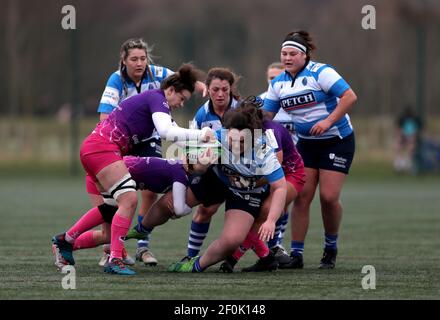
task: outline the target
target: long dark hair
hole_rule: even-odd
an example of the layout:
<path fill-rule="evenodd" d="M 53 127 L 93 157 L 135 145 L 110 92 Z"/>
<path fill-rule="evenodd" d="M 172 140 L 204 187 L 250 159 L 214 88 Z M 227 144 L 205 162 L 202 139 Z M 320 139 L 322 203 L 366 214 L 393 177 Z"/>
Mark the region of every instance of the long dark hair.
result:
<path fill-rule="evenodd" d="M 254 129 L 263 129 L 263 114 L 261 108 L 261 100 L 254 96 L 248 96 L 245 100 L 241 101 L 239 105 L 234 109 L 230 109 L 224 114 L 223 119 L 223 126 L 227 129 L 232 129 L 232 128 L 240 130 L 249 129 L 253 132 Z"/>
<path fill-rule="evenodd" d="M 188 90 L 192 94 L 195 89 L 195 83 L 202 77 L 202 72 L 194 67 L 192 64 L 182 64 L 180 68 L 173 75 L 169 76 L 164 80 L 162 81 L 161 85 L 161 89 L 164 90 L 172 86 L 176 92 L 180 92 L 183 90 Z"/>

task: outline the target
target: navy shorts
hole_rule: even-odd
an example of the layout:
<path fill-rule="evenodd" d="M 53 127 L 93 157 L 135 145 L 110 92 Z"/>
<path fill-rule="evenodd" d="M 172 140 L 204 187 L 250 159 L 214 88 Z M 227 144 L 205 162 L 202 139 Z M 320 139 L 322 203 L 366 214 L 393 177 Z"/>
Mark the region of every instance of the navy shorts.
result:
<path fill-rule="evenodd" d="M 225 210 L 238 209 L 247 212 L 255 218 L 259 216 L 262 205 L 264 201 L 269 195 L 269 190 L 260 193 L 242 192 L 233 192 L 222 182 L 210 167 L 207 172 L 200 176 L 192 176 L 190 179 L 190 188 L 198 201 L 205 206 L 210 206 L 214 204 L 219 204 L 225 202 Z"/>
<path fill-rule="evenodd" d="M 305 168 L 323 169 L 340 172 L 348 174 L 354 156 L 355 148 L 355 141 L 354 132 L 348 136 L 342 139 L 337 137 L 326 139 L 307 139 L 299 138 L 298 142 L 296 146 L 303 159 Z"/>
<path fill-rule="evenodd" d="M 161 145 L 161 139 L 159 138 L 150 138 L 150 139 L 143 141 L 133 145 L 132 149 L 130 154 L 135 156 L 144 157 L 157 157 L 162 158 Z"/>

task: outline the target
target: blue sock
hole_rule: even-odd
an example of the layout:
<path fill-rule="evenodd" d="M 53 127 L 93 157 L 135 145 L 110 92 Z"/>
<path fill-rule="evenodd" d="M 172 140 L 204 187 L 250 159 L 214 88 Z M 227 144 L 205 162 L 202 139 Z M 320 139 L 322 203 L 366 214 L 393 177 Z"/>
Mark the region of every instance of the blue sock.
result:
<path fill-rule="evenodd" d="M 154 229 L 152 228 L 147 228 L 142 225 L 142 223 L 138 223 L 135 228 L 138 232 L 145 233 L 149 233 Z"/>
<path fill-rule="evenodd" d="M 200 262 L 200 257 L 198 257 L 195 262 L 193 268 L 192 272 L 203 272 L 203 270 L 200 265 L 199 260 Z"/>
<path fill-rule="evenodd" d="M 274 237 L 270 240 L 269 240 L 267 244 L 270 249 L 278 244 L 279 244 L 279 240 L 280 234 L 284 221 L 285 213 L 277 220 L 275 227 Z"/>
<path fill-rule="evenodd" d="M 139 240 L 137 243 L 137 248 L 141 248 L 145 247 L 148 248 L 149 246 L 150 236 L 149 234 L 146 240 Z M 142 225 L 143 216 L 139 215 L 138 214 L 137 221 L 138 219 L 138 224 Z"/>
<path fill-rule="evenodd" d="M 325 249 L 331 249 L 336 250 L 337 248 L 337 241 L 338 235 L 332 235 L 325 233 Z"/>
<path fill-rule="evenodd" d="M 187 255 L 190 257 L 194 257 L 198 255 L 200 251 L 203 244 L 203 242 L 207 235 L 209 229 L 210 223 L 211 222 L 205 223 L 199 223 L 192 221 L 191 226 L 191 228 L 188 241 L 187 250 Z"/>
<path fill-rule="evenodd" d="M 292 241 L 291 242 L 291 255 L 294 256 L 301 256 L 303 255 L 304 247 L 304 242 Z"/>

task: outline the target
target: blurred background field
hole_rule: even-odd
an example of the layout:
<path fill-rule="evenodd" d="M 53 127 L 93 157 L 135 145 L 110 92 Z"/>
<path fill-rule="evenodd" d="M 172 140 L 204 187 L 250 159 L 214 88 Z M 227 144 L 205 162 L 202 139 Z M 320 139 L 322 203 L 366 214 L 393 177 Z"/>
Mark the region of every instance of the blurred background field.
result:
<path fill-rule="evenodd" d="M 323 239 L 322 223 L 317 200 L 312 205 L 310 227 L 305 245 L 305 268 L 301 270 L 280 270 L 272 273 L 244 274 L 239 270 L 257 261 L 255 255 L 250 251 L 238 265 L 234 274 L 217 273 L 218 265 L 210 267 L 204 274 L 171 274 L 166 272 L 167 266 L 185 256 L 190 217 L 174 220 L 155 229 L 152 235 L 151 247 L 160 263 L 155 269 L 137 264 L 134 268 L 138 274 L 133 277 L 118 277 L 105 274 L 97 264 L 102 251 L 98 248 L 75 252 L 76 264 L 76 290 L 62 290 L 61 282 L 64 275 L 55 270 L 50 245 L 51 236 L 62 231 L 90 207 L 84 188 L 84 179 L 60 174 L 51 176 L 38 174 L 0 176 L 1 227 L 0 238 L 0 299 L 197 299 L 201 300 L 212 299 L 373 299 L 377 300 L 394 299 L 440 299 L 440 269 L 438 244 L 440 240 L 439 190 L 440 180 L 437 176 L 397 176 L 376 168 L 367 170 L 357 167 L 353 172 L 343 190 L 344 216 L 340 236 L 338 262 L 335 270 L 317 270 L 322 253 Z M 361 283 L 363 275 L 361 271 L 364 265 L 373 265 L 376 271 L 376 290 L 363 290 Z M 203 251 L 220 234 L 223 218 L 223 208 L 214 217 Z M 126 242 L 129 253 L 134 254 L 136 242 Z M 288 247 L 291 239 L 288 233 L 283 244 Z"/>

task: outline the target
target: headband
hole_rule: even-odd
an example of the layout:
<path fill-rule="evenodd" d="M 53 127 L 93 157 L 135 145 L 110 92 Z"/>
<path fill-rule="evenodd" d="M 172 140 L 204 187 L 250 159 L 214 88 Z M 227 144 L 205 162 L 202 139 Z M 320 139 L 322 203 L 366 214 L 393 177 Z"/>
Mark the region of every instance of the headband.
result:
<path fill-rule="evenodd" d="M 288 47 L 292 47 L 297 49 L 305 53 L 307 52 L 307 48 L 303 45 L 295 41 L 289 40 L 284 42 L 283 41 L 282 48 Z"/>

